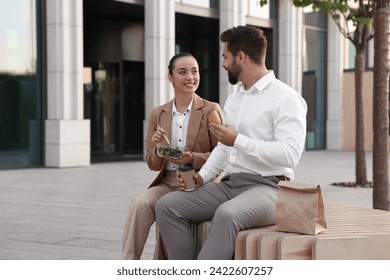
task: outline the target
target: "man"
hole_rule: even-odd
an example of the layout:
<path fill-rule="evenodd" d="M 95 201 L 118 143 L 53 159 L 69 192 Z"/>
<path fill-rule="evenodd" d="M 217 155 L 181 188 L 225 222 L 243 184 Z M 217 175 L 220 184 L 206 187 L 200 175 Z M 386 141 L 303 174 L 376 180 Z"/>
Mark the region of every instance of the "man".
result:
<path fill-rule="evenodd" d="M 294 178 L 293 169 L 297 164 L 303 152 L 306 133 L 306 120 L 307 106 L 302 97 L 294 90 L 275 78 L 273 71 L 266 70 L 265 62 L 267 42 L 261 30 L 254 27 L 238 26 L 227 30 L 221 34 L 221 40 L 224 44 L 223 57 L 223 66 L 227 71 L 230 84 L 241 82 L 237 92 L 229 96 L 225 105 L 226 126 L 210 124 L 209 129 L 220 142 L 210 155 L 205 164 L 195 176 L 197 188 L 192 192 L 173 192 L 162 197 L 156 204 L 156 218 L 163 241 L 166 247 L 169 259 L 232 259 L 234 252 L 235 241 L 239 231 L 249 228 L 267 226 L 275 223 L 275 214 L 279 180 L 289 180 Z M 191 224 L 204 222 L 212 220 L 209 234 L 198 256 L 191 230 Z M 217 183 L 213 182 L 214 177 L 223 169 L 226 175 Z M 182 179 L 178 178 L 179 187 L 183 187 Z"/>

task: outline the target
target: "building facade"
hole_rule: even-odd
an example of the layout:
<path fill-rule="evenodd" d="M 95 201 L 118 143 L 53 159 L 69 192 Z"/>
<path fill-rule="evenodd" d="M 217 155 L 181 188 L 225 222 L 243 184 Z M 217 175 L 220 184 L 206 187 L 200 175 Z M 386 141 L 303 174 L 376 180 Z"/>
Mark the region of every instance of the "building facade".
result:
<path fill-rule="evenodd" d="M 350 49 L 335 25 L 322 14 L 295 8 L 289 0 L 270 0 L 268 5 L 260 7 L 257 0 L 25 0 L 0 1 L 0 168 L 18 168 L 39 166 L 58 167 L 85 166 L 92 162 L 143 158 L 145 134 L 151 109 L 173 98 L 173 90 L 167 79 L 167 66 L 170 58 L 177 52 L 191 52 L 198 60 L 201 73 L 201 83 L 197 94 L 223 105 L 227 97 L 236 88 L 228 83 L 226 73 L 222 66 L 222 45 L 219 41 L 219 33 L 238 24 L 262 27 L 268 40 L 267 68 L 274 70 L 278 78 L 291 86 L 303 95 L 309 105 L 306 150 L 319 149 L 345 150 L 353 149 L 353 77 L 347 69 Z M 372 89 L 372 71 L 368 70 L 365 81 L 367 104 L 371 103 Z M 366 117 L 369 127 L 372 114 L 367 110 Z M 366 139 L 370 139 L 373 130 L 368 128 Z M 367 149 L 372 146 L 368 140 Z"/>

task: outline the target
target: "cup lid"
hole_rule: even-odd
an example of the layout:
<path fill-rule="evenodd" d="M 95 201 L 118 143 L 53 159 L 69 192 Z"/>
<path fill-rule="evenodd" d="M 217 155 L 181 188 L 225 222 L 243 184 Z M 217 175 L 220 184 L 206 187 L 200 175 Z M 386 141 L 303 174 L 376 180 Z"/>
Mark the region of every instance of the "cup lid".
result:
<path fill-rule="evenodd" d="M 179 172 L 180 171 L 189 171 L 194 169 L 194 164 L 192 163 L 189 163 L 181 165 L 178 167 Z"/>

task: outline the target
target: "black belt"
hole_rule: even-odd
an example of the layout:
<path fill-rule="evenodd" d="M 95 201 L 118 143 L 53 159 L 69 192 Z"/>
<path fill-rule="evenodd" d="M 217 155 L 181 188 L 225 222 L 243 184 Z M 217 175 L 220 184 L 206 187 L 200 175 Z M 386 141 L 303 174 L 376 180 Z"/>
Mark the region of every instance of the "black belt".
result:
<path fill-rule="evenodd" d="M 279 181 L 290 181 L 290 178 L 283 175 L 278 175 L 273 177 L 277 178 Z"/>

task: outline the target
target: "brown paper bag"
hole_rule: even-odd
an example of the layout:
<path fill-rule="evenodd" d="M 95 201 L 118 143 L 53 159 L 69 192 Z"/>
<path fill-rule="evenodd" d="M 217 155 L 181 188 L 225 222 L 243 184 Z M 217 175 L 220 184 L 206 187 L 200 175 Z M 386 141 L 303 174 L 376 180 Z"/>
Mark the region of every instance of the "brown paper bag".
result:
<path fill-rule="evenodd" d="M 324 205 L 320 185 L 285 181 L 280 181 L 279 184 L 280 188 L 277 200 L 276 211 L 276 229 L 279 231 L 308 234 L 317 234 L 327 228 L 327 226 L 324 211 Z"/>

